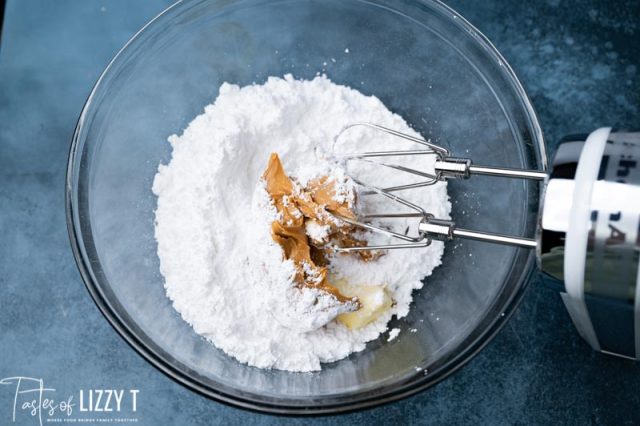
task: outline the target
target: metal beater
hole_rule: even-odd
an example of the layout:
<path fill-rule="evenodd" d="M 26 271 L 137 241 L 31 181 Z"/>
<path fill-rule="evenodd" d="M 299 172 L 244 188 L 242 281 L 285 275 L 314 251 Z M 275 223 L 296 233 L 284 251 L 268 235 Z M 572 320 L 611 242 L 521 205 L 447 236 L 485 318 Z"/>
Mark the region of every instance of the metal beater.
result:
<path fill-rule="evenodd" d="M 392 193 L 401 190 L 428 186 L 447 179 L 457 178 L 468 179 L 473 175 L 483 175 L 544 181 L 549 177 L 545 171 L 477 166 L 468 158 L 452 157 L 448 150 L 436 144 L 372 123 L 362 122 L 347 125 L 334 139 L 334 149 L 340 138 L 347 131 L 360 125 L 401 138 L 423 146 L 425 148 L 413 150 L 400 150 L 339 154 L 334 154 L 336 159 L 346 162 L 355 160 L 368 162 L 425 178 L 422 182 L 383 188 L 368 185 L 354 178 L 356 183 L 366 188 L 364 195 L 376 193 L 414 211 L 406 213 L 380 213 L 363 216 L 360 221 L 340 216 L 342 220 L 351 224 L 404 241 L 404 243 L 357 247 L 338 247 L 337 251 L 348 252 L 354 251 L 427 247 L 433 239 L 445 241 L 455 238 L 461 238 L 522 247 L 534 248 L 538 245 L 535 239 L 458 228 L 453 221 L 436 218 L 417 205 Z M 417 155 L 436 155 L 435 173 L 430 173 L 396 164 L 370 160 L 372 158 L 411 156 Z M 406 218 L 409 217 L 419 218 L 418 235 L 410 236 L 370 224 L 368 220 L 379 218 Z"/>

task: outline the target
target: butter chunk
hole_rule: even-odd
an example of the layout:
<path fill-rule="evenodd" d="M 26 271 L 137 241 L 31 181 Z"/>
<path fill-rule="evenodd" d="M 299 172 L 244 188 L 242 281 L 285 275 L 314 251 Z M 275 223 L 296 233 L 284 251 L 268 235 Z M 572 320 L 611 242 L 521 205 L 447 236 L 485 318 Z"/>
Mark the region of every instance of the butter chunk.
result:
<path fill-rule="evenodd" d="M 389 309 L 392 307 L 392 299 L 383 285 L 351 285 L 342 280 L 338 280 L 333 285 L 340 290 L 341 294 L 347 297 L 356 297 L 360 304 L 360 309 L 353 312 L 349 312 L 341 314 L 336 317 L 337 321 L 348 328 L 353 330 L 361 328 L 373 322 Z"/>

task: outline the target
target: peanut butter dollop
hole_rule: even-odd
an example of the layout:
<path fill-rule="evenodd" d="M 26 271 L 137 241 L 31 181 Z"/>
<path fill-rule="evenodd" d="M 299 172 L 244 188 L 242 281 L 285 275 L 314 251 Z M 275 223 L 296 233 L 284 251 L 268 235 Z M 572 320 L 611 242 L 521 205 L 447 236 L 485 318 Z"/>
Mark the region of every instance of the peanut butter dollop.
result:
<path fill-rule="evenodd" d="M 279 215 L 278 219 L 272 222 L 271 227 L 272 239 L 282 247 L 285 259 L 292 259 L 296 268 L 296 283 L 301 286 L 319 289 L 334 296 L 342 303 L 350 302 L 358 308 L 359 304 L 356 298 L 344 296 L 327 278 L 327 261 L 326 254 L 328 250 L 325 244 L 332 240 L 338 239 L 344 245 L 366 244 L 350 235 L 355 231 L 351 225 L 336 220 L 332 214 L 350 218 L 356 218 L 347 198 L 339 202 L 340 197 L 336 197 L 336 183 L 328 175 L 313 180 L 304 188 L 290 179 L 285 172 L 277 153 L 272 153 L 262 178 Z M 325 242 L 311 241 L 307 235 L 305 225 L 311 222 L 318 226 L 330 226 L 330 232 Z M 364 260 L 370 260 L 375 256 L 365 251 L 357 253 Z"/>

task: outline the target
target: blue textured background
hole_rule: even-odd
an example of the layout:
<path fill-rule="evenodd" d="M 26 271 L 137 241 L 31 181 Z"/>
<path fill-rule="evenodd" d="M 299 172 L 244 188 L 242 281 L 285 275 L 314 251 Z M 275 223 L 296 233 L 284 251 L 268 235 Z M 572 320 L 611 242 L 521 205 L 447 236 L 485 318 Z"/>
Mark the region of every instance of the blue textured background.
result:
<path fill-rule="evenodd" d="M 101 316 L 82 284 L 68 244 L 64 211 L 64 176 L 69 144 L 77 117 L 92 86 L 109 60 L 135 31 L 170 3 L 166 0 L 8 0 L 0 51 L 0 378 L 18 375 L 40 377 L 64 395 L 80 388 L 140 388 L 137 416 L 142 424 L 202 425 L 207 424 L 369 424 L 373 423 L 494 424 L 631 424 L 640 421 L 640 365 L 595 353 L 577 336 L 557 294 L 534 282 L 514 318 L 487 348 L 458 373 L 434 388 L 406 400 L 372 410 L 342 416 L 308 419 L 275 417 L 246 412 L 210 401 L 172 382 L 130 349 Z M 448 3 L 486 34 L 510 62 L 531 96 L 551 148 L 564 133 L 587 132 L 603 124 L 640 129 L 640 1 L 593 0 L 569 1 L 554 0 L 530 2 L 453 0 Z M 11 423 L 12 390 L 0 385 L 0 425 Z M 35 419 L 20 416 L 25 424 L 34 424 Z"/>

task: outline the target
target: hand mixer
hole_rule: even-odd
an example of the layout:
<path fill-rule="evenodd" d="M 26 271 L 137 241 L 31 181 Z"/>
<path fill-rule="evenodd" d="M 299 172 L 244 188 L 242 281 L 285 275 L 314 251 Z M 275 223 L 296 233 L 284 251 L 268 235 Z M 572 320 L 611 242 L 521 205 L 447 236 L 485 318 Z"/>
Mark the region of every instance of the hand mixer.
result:
<path fill-rule="evenodd" d="M 344 128 L 335 138 L 334 147 L 345 133 L 354 127 L 363 126 L 419 145 L 420 149 L 333 154 L 347 164 L 351 161 L 364 161 L 424 178 L 421 182 L 389 187 L 372 186 L 353 178 L 364 190 L 361 194 L 378 194 L 410 210 L 405 213 L 375 213 L 356 219 L 341 217 L 346 222 L 402 241 L 401 243 L 360 247 L 338 247 L 337 251 L 375 250 L 426 247 L 434 240 L 446 241 L 461 238 L 535 249 L 543 280 L 561 286 L 561 296 L 579 333 L 595 350 L 632 359 L 640 359 L 640 132 L 612 132 L 611 128 L 601 128 L 588 135 L 569 136 L 560 142 L 548 173 L 544 171 L 475 166 L 469 158 L 452 157 L 449 150 L 430 142 L 372 123 L 354 123 Z M 438 218 L 394 192 L 432 185 L 439 181 L 454 178 L 467 179 L 474 175 L 484 175 L 541 181 L 543 193 L 536 238 L 527 238 L 458 228 L 453 221 Z M 406 235 L 372 223 L 374 219 L 412 218 L 418 218 L 417 235 Z M 436 155 L 433 170 L 426 171 L 382 161 L 386 157 L 417 156 Z"/>

